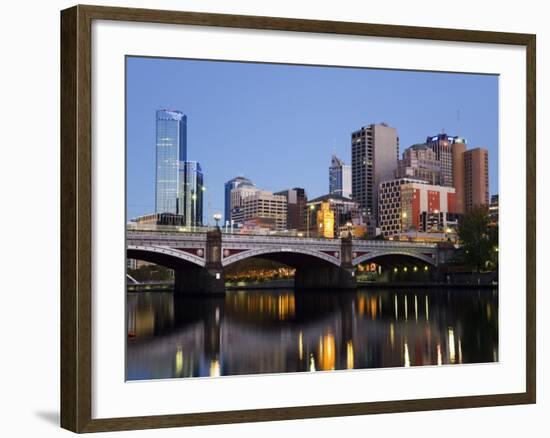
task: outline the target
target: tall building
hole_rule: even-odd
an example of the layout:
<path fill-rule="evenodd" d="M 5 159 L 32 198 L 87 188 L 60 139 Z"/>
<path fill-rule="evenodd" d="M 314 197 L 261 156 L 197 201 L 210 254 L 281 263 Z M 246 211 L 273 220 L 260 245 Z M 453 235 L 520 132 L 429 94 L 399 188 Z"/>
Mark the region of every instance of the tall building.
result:
<path fill-rule="evenodd" d="M 353 132 L 351 136 L 352 156 L 352 199 L 357 202 L 363 211 L 377 220 L 378 216 L 378 194 L 379 184 L 383 181 L 392 180 L 396 171 L 399 154 L 399 140 L 396 129 L 383 124 L 372 124 Z"/>
<path fill-rule="evenodd" d="M 224 221 L 226 222 L 230 221 L 231 217 L 231 211 L 232 207 L 231 200 L 231 191 L 239 187 L 252 187 L 254 186 L 253 182 L 249 179 L 242 176 L 238 176 L 226 182 L 224 186 Z"/>
<path fill-rule="evenodd" d="M 456 201 L 455 205 L 456 213 L 463 214 L 465 210 L 465 199 L 464 195 L 465 183 L 465 179 L 464 154 L 466 150 L 466 142 L 453 142 L 452 147 L 452 163 L 453 185 L 455 188 L 455 195 Z"/>
<path fill-rule="evenodd" d="M 464 206 L 466 211 L 476 206 L 489 206 L 489 175 L 488 152 L 485 148 L 476 148 L 464 152 L 464 175 L 465 179 L 464 190 Z"/>
<path fill-rule="evenodd" d="M 352 187 L 352 174 L 350 165 L 345 165 L 344 161 L 337 157 L 336 155 L 332 155 L 331 164 L 329 168 L 329 194 L 337 195 L 349 198 L 351 197 Z"/>
<path fill-rule="evenodd" d="M 416 144 L 406 149 L 402 154 L 402 158 L 398 163 L 398 167 L 395 176 L 397 179 L 402 178 L 411 178 L 425 181 L 434 185 L 440 185 L 441 181 L 441 168 L 440 163 L 436 158 L 435 152 L 425 144 Z"/>
<path fill-rule="evenodd" d="M 389 237 L 413 230 L 421 232 L 444 232 L 451 221 L 455 221 L 455 189 L 452 187 L 431 185 L 424 181 L 404 178 L 383 182 L 380 186 L 380 215 L 379 222 L 382 236 Z"/>
<path fill-rule="evenodd" d="M 335 230 L 334 219 L 335 215 L 333 210 L 330 208 L 330 204 L 326 201 L 321 201 L 320 207 L 317 211 L 317 216 L 316 220 L 317 228 L 317 236 L 324 238 L 333 239 L 335 235 Z"/>
<path fill-rule="evenodd" d="M 244 214 L 243 205 L 244 199 L 259 192 L 260 190 L 252 185 L 242 184 L 236 188 L 232 189 L 230 193 L 230 205 L 231 209 L 230 211 L 229 220 L 242 225 L 244 221 Z"/>
<path fill-rule="evenodd" d="M 200 163 L 193 161 L 185 161 L 180 167 L 178 207 L 178 214 L 184 216 L 184 222 L 186 226 L 202 226 L 203 218 L 204 179 Z"/>
<path fill-rule="evenodd" d="M 306 228 L 306 220 L 307 196 L 305 189 L 296 187 L 294 188 L 276 192 L 275 195 L 285 196 L 287 203 L 287 229 L 291 230 L 304 231 Z"/>
<path fill-rule="evenodd" d="M 444 186 L 454 186 L 453 179 L 453 154 L 452 145 L 455 143 L 466 143 L 466 141 L 460 137 L 456 136 L 450 136 L 444 133 L 427 137 L 426 144 L 430 148 L 435 152 L 437 161 L 439 161 L 441 169 L 441 180 L 440 184 Z"/>
<path fill-rule="evenodd" d="M 156 176 L 155 209 L 155 213 L 177 213 L 177 209 L 179 184 L 178 185 L 180 165 L 187 160 L 187 118 L 182 112 L 162 109 L 156 112 Z"/>

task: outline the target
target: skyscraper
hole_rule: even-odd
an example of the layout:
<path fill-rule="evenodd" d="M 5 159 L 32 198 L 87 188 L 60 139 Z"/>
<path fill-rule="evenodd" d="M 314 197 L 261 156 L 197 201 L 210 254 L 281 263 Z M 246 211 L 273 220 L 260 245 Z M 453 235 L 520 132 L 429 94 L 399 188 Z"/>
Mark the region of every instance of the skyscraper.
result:
<path fill-rule="evenodd" d="M 394 179 L 399 155 L 399 140 L 396 129 L 383 124 L 372 124 L 352 133 L 351 137 L 352 155 L 352 197 L 366 214 L 378 220 L 378 196 L 379 186 L 381 182 Z"/>
<path fill-rule="evenodd" d="M 483 148 L 477 148 L 465 151 L 464 155 L 464 175 L 465 177 L 464 192 L 465 211 L 477 206 L 488 206 L 489 202 L 489 176 L 488 151 Z"/>
<path fill-rule="evenodd" d="M 347 198 L 351 198 L 352 185 L 351 183 L 352 179 L 351 170 L 351 165 L 345 165 L 344 161 L 339 158 L 335 155 L 332 155 L 331 164 L 329 168 L 329 194 L 339 195 Z"/>
<path fill-rule="evenodd" d="M 233 208 L 232 204 L 231 191 L 239 187 L 253 187 L 254 185 L 252 181 L 242 176 L 238 176 L 226 182 L 224 186 L 224 222 L 230 221 L 231 217 L 231 209 Z"/>
<path fill-rule="evenodd" d="M 155 209 L 155 213 L 177 213 L 178 194 L 179 186 L 178 182 L 179 176 L 179 171 L 181 164 L 187 160 L 187 118 L 182 112 L 162 109 L 156 112 L 156 176 Z"/>
<path fill-rule="evenodd" d="M 441 180 L 440 184 L 444 186 L 454 186 L 453 179 L 453 149 L 452 145 L 455 143 L 466 143 L 466 141 L 460 137 L 456 136 L 450 136 L 444 133 L 427 137 L 426 144 L 435 152 L 437 161 L 439 161 L 441 169 Z"/>
<path fill-rule="evenodd" d="M 179 169 L 178 212 L 177 213 L 183 216 L 185 226 L 202 226 L 203 220 L 203 209 L 204 185 L 203 175 L 200 163 L 193 161 L 185 161 Z"/>
<path fill-rule="evenodd" d="M 466 142 L 454 142 L 452 145 L 452 165 L 453 185 L 455 188 L 455 197 L 456 201 L 455 206 L 455 212 L 459 214 L 463 214 L 465 210 L 465 199 L 464 195 L 465 183 L 465 175 L 464 156 L 466 149 Z"/>

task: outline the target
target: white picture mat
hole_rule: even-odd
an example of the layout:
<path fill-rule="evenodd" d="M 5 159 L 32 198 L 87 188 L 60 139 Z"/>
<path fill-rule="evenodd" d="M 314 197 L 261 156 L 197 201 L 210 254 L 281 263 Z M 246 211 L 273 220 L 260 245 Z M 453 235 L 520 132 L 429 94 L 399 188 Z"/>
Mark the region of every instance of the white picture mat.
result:
<path fill-rule="evenodd" d="M 93 170 L 92 293 L 93 310 L 92 333 L 92 418 L 169 414 L 261 408 L 520 392 L 525 392 L 525 270 L 526 152 L 525 51 L 523 47 L 496 45 L 311 34 L 104 21 L 95 21 L 92 27 L 92 141 Z M 500 229 L 499 342 L 499 363 L 491 364 L 342 371 L 336 372 L 299 373 L 125 382 L 125 222 L 124 89 L 125 55 L 178 57 L 384 68 L 488 73 L 499 74 L 499 174 L 514 176 L 499 179 Z"/>

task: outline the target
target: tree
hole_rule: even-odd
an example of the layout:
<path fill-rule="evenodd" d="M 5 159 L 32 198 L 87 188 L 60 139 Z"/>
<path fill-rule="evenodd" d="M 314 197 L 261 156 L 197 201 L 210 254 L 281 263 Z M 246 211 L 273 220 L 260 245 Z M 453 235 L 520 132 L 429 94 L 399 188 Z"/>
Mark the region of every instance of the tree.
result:
<path fill-rule="evenodd" d="M 478 206 L 471 209 L 463 215 L 459 221 L 458 230 L 458 235 L 461 245 L 461 252 L 464 263 L 479 272 L 483 269 L 494 269 L 498 259 L 498 227 L 490 226 L 488 210 L 485 206 Z"/>

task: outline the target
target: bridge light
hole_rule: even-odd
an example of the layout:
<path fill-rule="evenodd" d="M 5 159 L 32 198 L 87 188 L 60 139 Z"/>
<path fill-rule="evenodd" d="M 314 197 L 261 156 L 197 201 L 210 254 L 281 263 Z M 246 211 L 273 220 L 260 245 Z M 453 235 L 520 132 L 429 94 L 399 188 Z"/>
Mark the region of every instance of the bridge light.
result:
<path fill-rule="evenodd" d="M 428 271 L 428 267 L 427 264 L 424 268 L 424 271 Z"/>
<path fill-rule="evenodd" d="M 394 272 L 398 273 L 396 272 L 398 272 L 398 268 L 396 267 L 394 267 Z"/>
<path fill-rule="evenodd" d="M 407 272 L 408 270 L 407 266 L 406 268 L 405 266 L 403 269 L 404 272 Z"/>
<path fill-rule="evenodd" d="M 414 266 L 413 271 L 416 272 L 417 272 L 418 269 L 417 266 Z"/>

